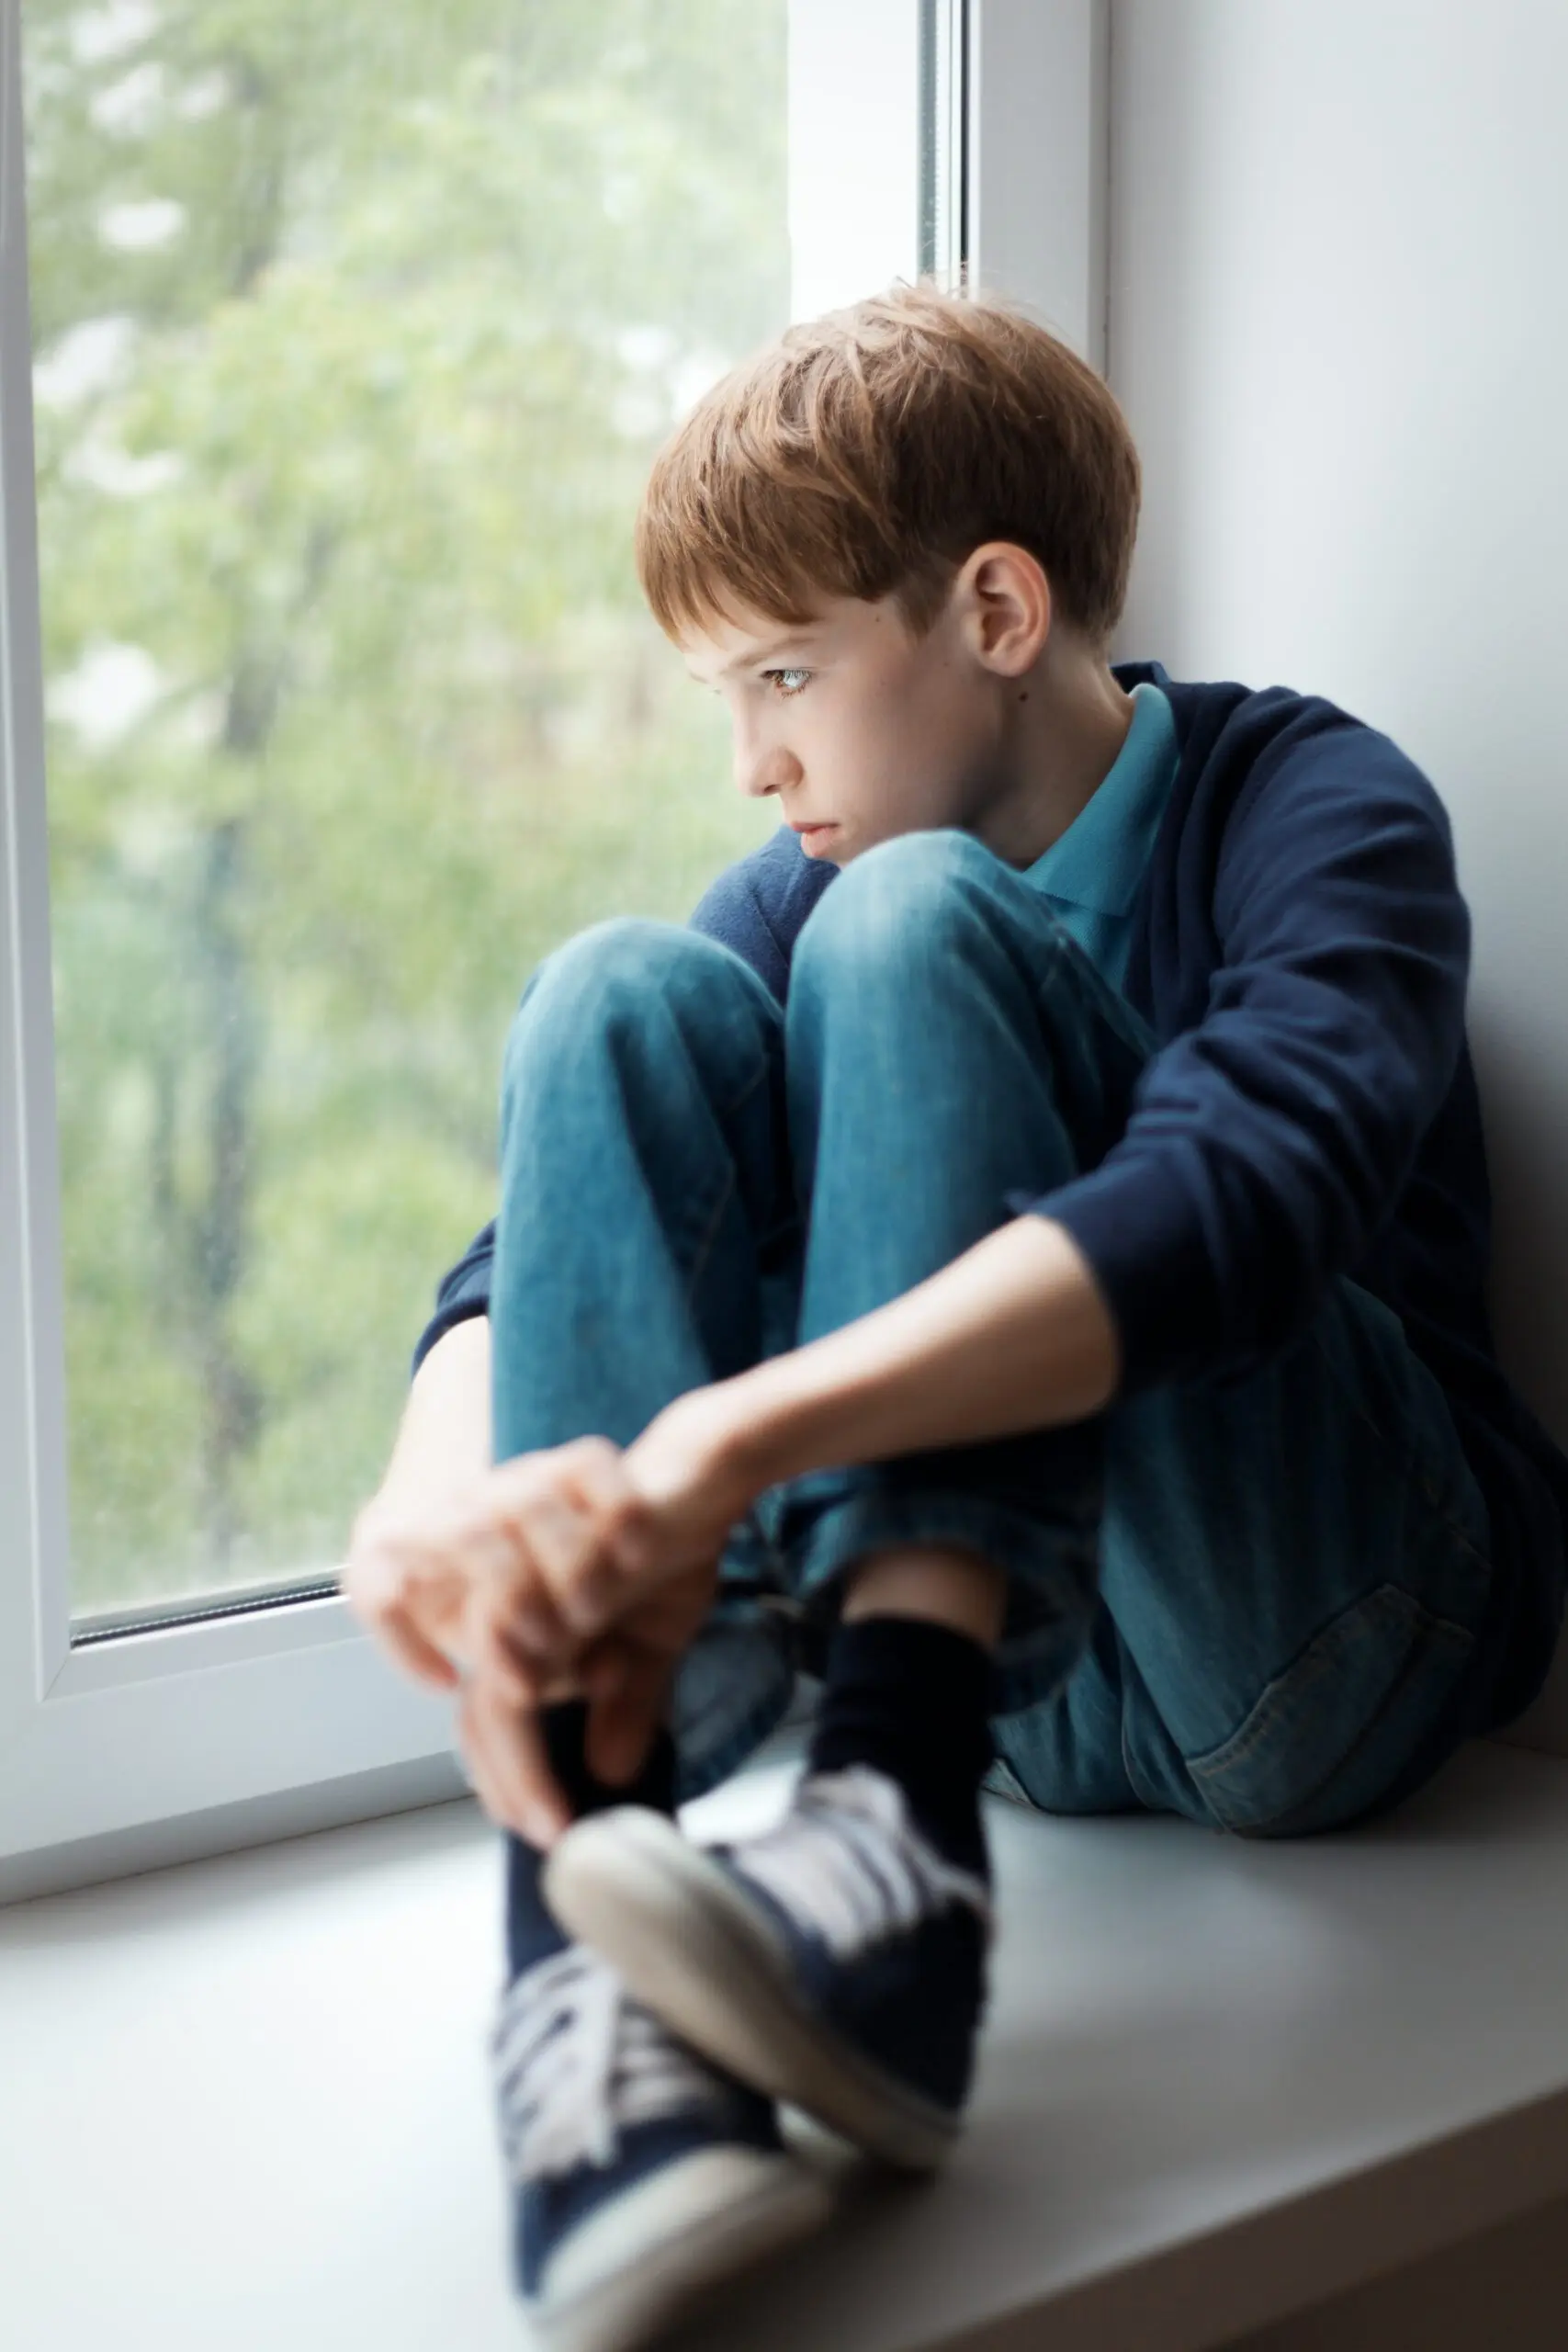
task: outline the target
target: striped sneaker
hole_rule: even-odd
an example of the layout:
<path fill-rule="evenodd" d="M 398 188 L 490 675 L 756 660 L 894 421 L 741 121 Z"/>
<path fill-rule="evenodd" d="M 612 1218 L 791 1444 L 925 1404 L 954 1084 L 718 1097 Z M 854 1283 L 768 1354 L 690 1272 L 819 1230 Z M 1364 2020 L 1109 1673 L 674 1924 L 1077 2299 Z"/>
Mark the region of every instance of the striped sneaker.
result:
<path fill-rule="evenodd" d="M 551 2352 L 629 2352 L 666 2328 L 719 2283 L 818 2225 L 829 2208 L 825 2186 L 783 2150 L 770 2103 L 712 2068 L 629 1997 L 614 1970 L 578 1945 L 529 1967 L 504 1992 L 490 2039 L 495 2100 L 512 2199 L 512 2276 L 538 2341 Z"/>
<path fill-rule="evenodd" d="M 897 1783 L 869 1766 L 807 1776 L 780 1825 L 761 1836 L 705 1849 L 689 1843 L 673 1822 L 639 1807 L 611 1810 L 579 1822 L 553 1848 L 541 1882 L 546 1902 L 565 1928 L 613 1962 L 638 1999 L 680 2036 L 760 2093 L 798 2108 L 859 2146 L 902 2168 L 929 2169 L 942 2161 L 959 2132 L 985 2001 L 992 1913 L 985 1879 L 950 1864 L 918 1829 Z"/>

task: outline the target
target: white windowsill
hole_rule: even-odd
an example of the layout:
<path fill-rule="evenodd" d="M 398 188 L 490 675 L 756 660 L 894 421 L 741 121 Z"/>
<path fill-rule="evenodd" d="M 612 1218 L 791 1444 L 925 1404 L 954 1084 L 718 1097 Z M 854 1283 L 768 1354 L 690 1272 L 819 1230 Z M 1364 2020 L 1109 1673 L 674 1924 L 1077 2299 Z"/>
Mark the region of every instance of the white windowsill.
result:
<path fill-rule="evenodd" d="M 898 2352 L 972 2342 L 993 2352 L 1049 2340 L 1054 2352 L 1187 2352 L 1302 2308 L 1357 2279 L 1568 2192 L 1568 1765 L 1483 1744 L 1391 1823 L 1346 1838 L 1279 1846 L 1222 1838 L 1166 1819 L 1066 1822 L 992 1807 L 1003 1907 L 994 2012 L 971 2132 L 945 2180 L 926 2188 L 862 2184 L 817 2252 L 737 2295 L 699 2339 L 706 2352 Z M 503 2209 L 483 2047 L 501 1965 L 498 1841 L 468 1800 L 15 1906 L 0 1915 L 0 2326 L 8 2352 L 334 2352 L 367 2345 L 381 2352 L 513 2352 L 525 2339 L 503 2277 Z M 728 1824 L 777 1804 L 789 1768 L 773 1764 L 705 1803 L 710 1823 Z"/>

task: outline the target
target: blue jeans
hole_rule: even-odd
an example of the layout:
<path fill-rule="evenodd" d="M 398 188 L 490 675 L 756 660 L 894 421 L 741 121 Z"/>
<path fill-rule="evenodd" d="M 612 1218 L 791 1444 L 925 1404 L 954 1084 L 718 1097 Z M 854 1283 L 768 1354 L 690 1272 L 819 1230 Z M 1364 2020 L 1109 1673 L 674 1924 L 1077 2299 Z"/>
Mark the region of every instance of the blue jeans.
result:
<path fill-rule="evenodd" d="M 1009 1194 L 1041 1195 L 1100 1159 L 1121 1133 L 1154 1040 L 1021 876 L 965 832 L 899 836 L 854 860 L 816 906 L 796 942 L 787 1009 L 728 948 L 681 927 L 629 919 L 595 926 L 545 961 L 525 989 L 508 1045 L 502 1099 L 502 1184 L 491 1295 L 497 1459 L 596 1431 L 626 1445 L 671 1397 L 838 1328 L 903 1294 L 1010 1219 Z M 1076 1425 L 817 1472 L 769 1490 L 729 1540 L 715 1611 L 678 1675 L 672 1713 L 684 1794 L 723 1779 L 780 1719 L 799 1667 L 814 1665 L 846 1571 L 874 1550 L 923 1539 L 972 1546 L 1004 1568 L 1009 1599 L 995 1684 L 996 1784 L 1049 1811 L 1168 1810 L 1248 1834 L 1295 1834 L 1340 1825 L 1394 1801 L 1429 1774 L 1461 1737 L 1468 1669 L 1490 1589 L 1487 1514 L 1437 1382 L 1414 1355 L 1392 1310 L 1341 1279 L 1304 1338 L 1246 1381 L 1163 1387 Z"/>

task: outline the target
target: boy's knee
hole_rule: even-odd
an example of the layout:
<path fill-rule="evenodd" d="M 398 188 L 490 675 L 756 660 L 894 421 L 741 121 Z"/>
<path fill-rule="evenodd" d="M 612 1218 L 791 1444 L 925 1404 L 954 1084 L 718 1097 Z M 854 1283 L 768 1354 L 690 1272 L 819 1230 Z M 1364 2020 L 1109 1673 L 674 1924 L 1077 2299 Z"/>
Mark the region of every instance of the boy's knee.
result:
<path fill-rule="evenodd" d="M 904 834 L 876 845 L 848 865 L 808 917 L 795 947 L 795 973 L 816 965 L 851 966 L 858 971 L 887 971 L 913 955 L 922 959 L 949 946 L 983 918 L 987 869 L 995 865 L 994 855 L 972 834 L 952 828 Z"/>
<path fill-rule="evenodd" d="M 574 935 L 543 960 L 524 989 L 512 1035 L 530 1035 L 543 1024 L 581 1039 L 620 1016 L 638 1017 L 651 1003 L 711 982 L 710 964 L 716 952 L 711 941 L 674 924 L 638 916 L 605 920 Z"/>
<path fill-rule="evenodd" d="M 766 991 L 741 963 L 710 938 L 676 924 L 641 917 L 619 917 L 600 922 L 573 936 L 542 961 L 525 989 L 507 1044 L 507 1064 L 537 1052 L 543 1043 L 553 1052 L 579 1053 L 598 1038 L 634 1040 L 645 1035 L 654 1011 L 673 1012 L 685 1033 L 714 1023 L 734 1023 L 736 987 L 766 999 Z"/>
<path fill-rule="evenodd" d="M 524 989 L 521 1006 L 545 997 L 579 1004 L 644 994 L 682 962 L 697 936 L 673 924 L 629 915 L 603 921 L 572 936 L 544 958 Z"/>

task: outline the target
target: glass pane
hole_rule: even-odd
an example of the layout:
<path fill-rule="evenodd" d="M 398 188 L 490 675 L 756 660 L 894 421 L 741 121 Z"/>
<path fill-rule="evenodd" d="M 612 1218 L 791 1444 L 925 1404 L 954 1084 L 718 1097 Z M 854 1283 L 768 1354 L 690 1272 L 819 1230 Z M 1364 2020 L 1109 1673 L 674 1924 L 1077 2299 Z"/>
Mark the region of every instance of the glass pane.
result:
<path fill-rule="evenodd" d="M 787 315 L 785 0 L 27 0 L 24 25 L 61 1142 L 64 1191 L 73 1602 L 78 1611 L 138 1606 L 329 1568 L 384 1463 L 435 1278 L 492 1210 L 499 1061 L 517 993 L 542 954 L 592 919 L 632 910 L 683 920 L 710 876 L 770 826 L 729 788 L 722 710 L 693 688 L 639 607 L 628 527 L 649 453 L 682 406 Z"/>

